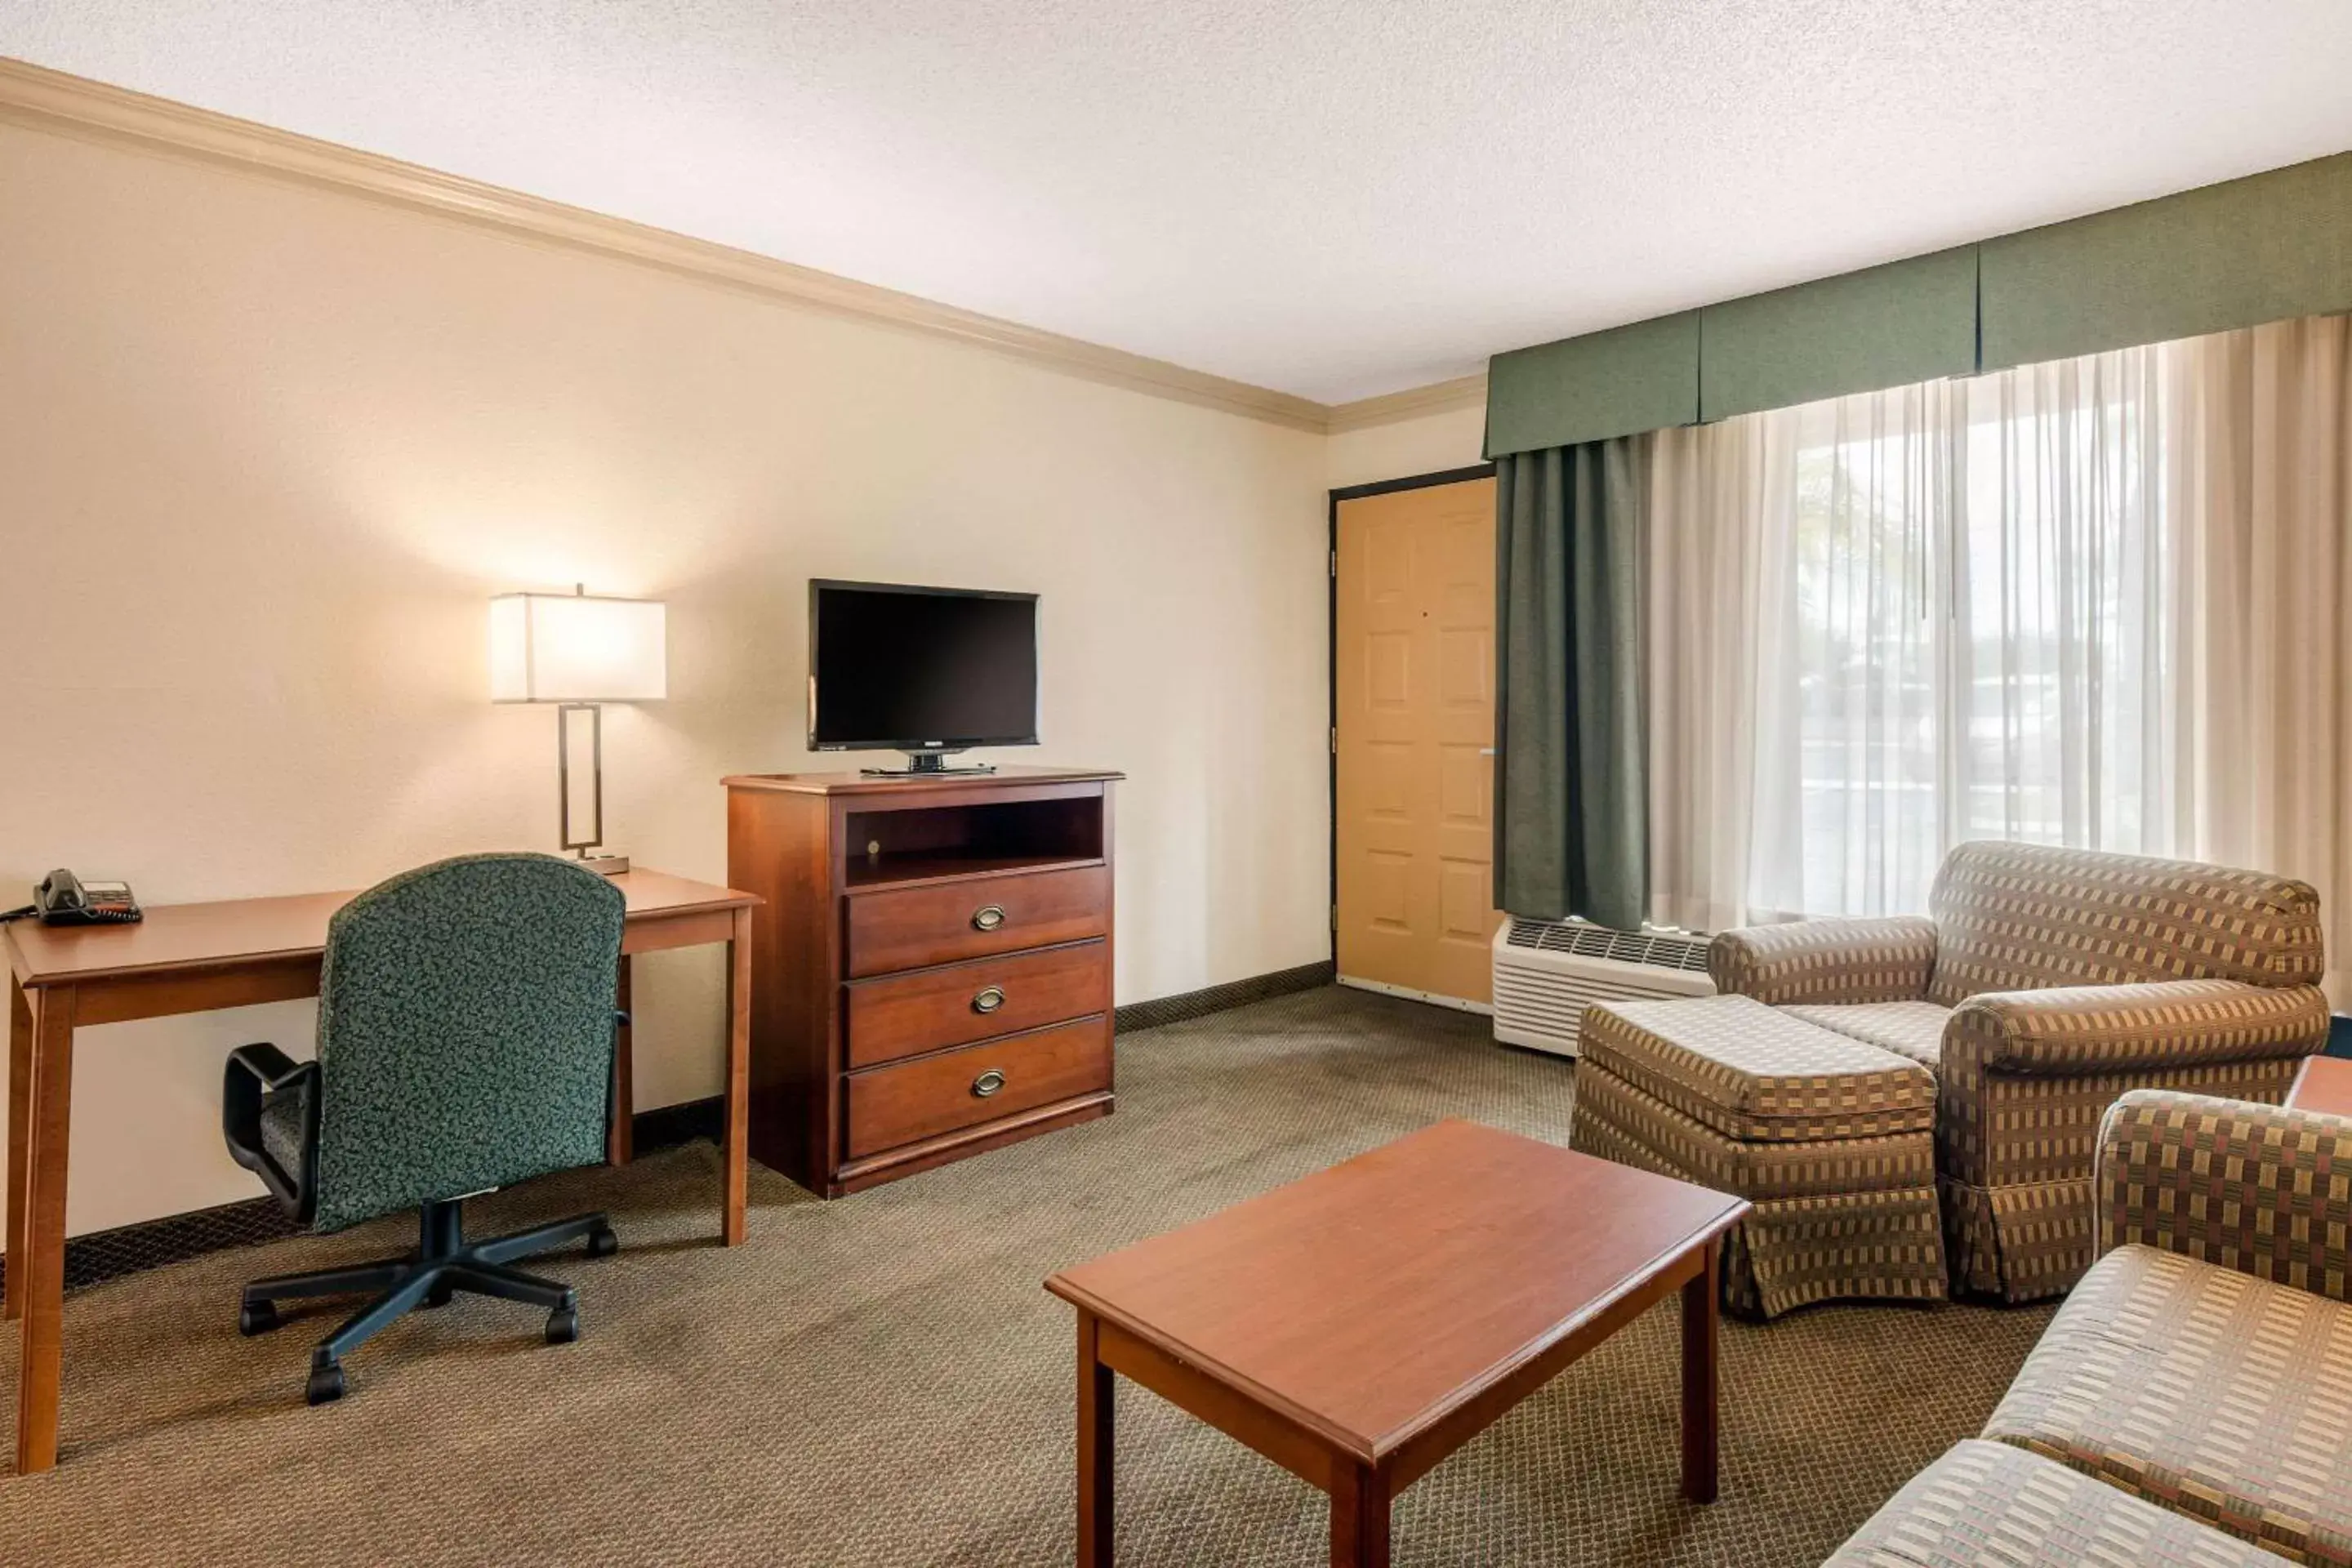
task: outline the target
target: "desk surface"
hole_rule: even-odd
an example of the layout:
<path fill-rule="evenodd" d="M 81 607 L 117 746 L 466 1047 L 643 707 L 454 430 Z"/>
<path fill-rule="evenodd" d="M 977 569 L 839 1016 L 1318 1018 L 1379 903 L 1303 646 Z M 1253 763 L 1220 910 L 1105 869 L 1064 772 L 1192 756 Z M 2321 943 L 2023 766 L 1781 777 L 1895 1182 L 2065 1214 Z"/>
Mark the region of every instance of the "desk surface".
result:
<path fill-rule="evenodd" d="M 130 975 L 184 973 L 262 959 L 315 957 L 323 952 L 329 920 L 359 891 L 346 891 L 151 907 L 137 925 L 49 928 L 30 918 L 2 926 L 10 967 L 26 989 Z M 761 902 L 754 894 L 650 870 L 634 870 L 611 879 L 625 896 L 628 917 L 633 921 L 750 908 Z"/>

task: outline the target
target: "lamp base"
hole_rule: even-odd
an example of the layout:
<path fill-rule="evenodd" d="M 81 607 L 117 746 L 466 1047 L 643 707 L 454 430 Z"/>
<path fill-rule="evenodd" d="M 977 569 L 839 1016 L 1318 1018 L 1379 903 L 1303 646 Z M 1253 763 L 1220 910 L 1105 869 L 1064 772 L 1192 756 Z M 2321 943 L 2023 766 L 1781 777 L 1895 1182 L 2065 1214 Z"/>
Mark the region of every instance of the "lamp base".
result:
<path fill-rule="evenodd" d="M 613 877 L 627 873 L 631 868 L 630 858 L 625 855 L 602 853 L 591 854 L 583 852 L 577 862 L 586 868 L 604 876 Z"/>

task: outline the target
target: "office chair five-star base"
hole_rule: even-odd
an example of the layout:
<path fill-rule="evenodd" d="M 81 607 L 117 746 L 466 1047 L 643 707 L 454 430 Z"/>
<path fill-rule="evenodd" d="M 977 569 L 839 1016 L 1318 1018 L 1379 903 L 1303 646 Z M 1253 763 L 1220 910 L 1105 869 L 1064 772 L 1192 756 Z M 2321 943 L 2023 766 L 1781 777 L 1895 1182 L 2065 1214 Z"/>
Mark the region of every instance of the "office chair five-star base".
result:
<path fill-rule="evenodd" d="M 306 1385 L 307 1400 L 313 1405 L 341 1398 L 348 1387 L 341 1362 L 345 1356 L 412 1310 L 446 1304 L 457 1292 L 494 1297 L 544 1308 L 549 1312 L 543 1334 L 548 1343 L 570 1343 L 579 1337 L 578 1293 L 574 1288 L 509 1267 L 509 1262 L 583 1241 L 589 1257 L 609 1256 L 619 1245 L 606 1215 L 598 1212 L 471 1244 L 463 1238 L 460 1201 L 449 1200 L 423 1205 L 419 1212 L 419 1247 L 401 1258 L 310 1273 L 262 1279 L 245 1286 L 238 1321 L 240 1332 L 250 1337 L 281 1327 L 278 1301 L 365 1293 L 376 1298 L 321 1342 L 314 1351 Z"/>

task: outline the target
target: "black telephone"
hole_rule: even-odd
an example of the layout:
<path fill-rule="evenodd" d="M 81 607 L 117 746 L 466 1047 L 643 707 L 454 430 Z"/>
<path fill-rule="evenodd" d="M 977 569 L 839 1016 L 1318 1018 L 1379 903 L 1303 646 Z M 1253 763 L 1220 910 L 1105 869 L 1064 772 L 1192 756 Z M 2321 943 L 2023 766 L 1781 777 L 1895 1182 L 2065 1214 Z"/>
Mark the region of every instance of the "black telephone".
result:
<path fill-rule="evenodd" d="M 35 914 L 46 924 L 61 926 L 127 923 L 139 921 L 144 917 L 127 883 L 104 881 L 83 882 L 68 869 L 58 868 L 34 889 L 34 903 L 0 918 L 11 919 Z"/>

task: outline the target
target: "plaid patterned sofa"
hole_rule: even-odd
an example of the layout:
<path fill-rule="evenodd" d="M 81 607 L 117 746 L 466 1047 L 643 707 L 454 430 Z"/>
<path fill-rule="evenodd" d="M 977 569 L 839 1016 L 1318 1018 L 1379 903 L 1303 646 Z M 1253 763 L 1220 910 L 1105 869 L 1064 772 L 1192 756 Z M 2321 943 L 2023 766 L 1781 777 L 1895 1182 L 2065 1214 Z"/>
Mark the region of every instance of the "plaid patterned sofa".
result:
<path fill-rule="evenodd" d="M 1954 1286 L 2020 1301 L 2063 1294 L 2093 1260 L 2092 1161 L 2099 1117 L 2124 1091 L 2147 1085 L 2273 1104 L 2284 1098 L 2301 1058 L 2324 1047 L 2329 1025 L 2317 892 L 2301 881 L 2253 871 L 2014 843 L 1962 844 L 1939 868 L 1927 917 L 1803 921 L 1724 932 L 1712 942 L 1708 965 L 1717 986 L 1927 1066 L 1939 1080 L 1934 1153 Z"/>
<path fill-rule="evenodd" d="M 2276 1562 L 2352 1566 L 2352 1306 L 2347 1306 L 2347 1237 L 2352 1235 L 2352 1119 L 2162 1090 L 2127 1092 L 2105 1116 L 2096 1144 L 2097 1258 L 2053 1321 L 1978 1440 L 1960 1444 L 1907 1485 L 1828 1561 L 1836 1568 L 2054 1567 L 2062 1563 L 2215 1565 Z"/>

